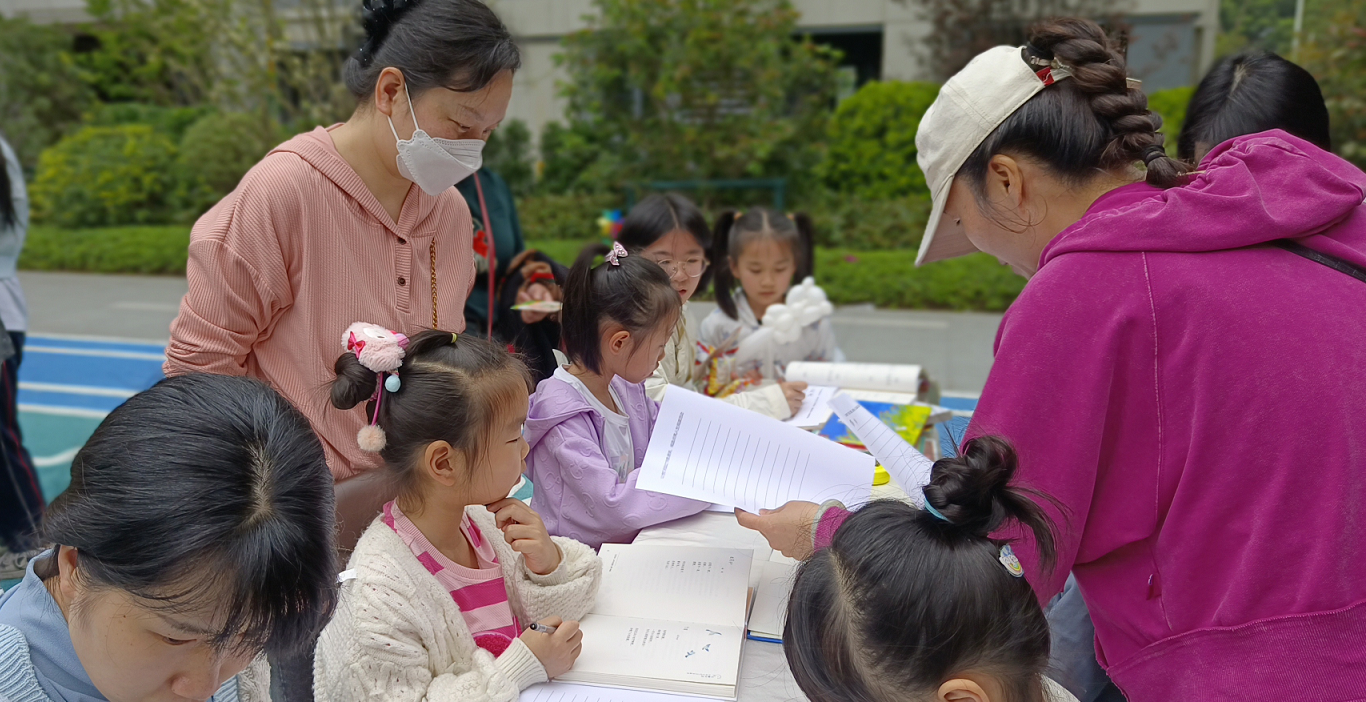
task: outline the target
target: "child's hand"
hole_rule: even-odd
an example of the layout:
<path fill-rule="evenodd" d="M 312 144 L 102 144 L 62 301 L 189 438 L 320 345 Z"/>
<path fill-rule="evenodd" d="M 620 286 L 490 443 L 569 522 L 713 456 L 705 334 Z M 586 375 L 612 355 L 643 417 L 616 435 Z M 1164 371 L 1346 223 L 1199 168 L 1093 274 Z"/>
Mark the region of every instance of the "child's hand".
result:
<path fill-rule="evenodd" d="M 797 381 L 799 382 L 783 382 L 779 384 L 788 403 L 792 415 L 796 415 L 800 410 L 805 398 L 805 391 L 808 387 L 808 383 Z"/>
<path fill-rule="evenodd" d="M 533 301 L 555 301 L 553 295 L 545 286 L 538 283 L 533 283 L 524 290 L 519 290 L 516 295 L 516 304 Z M 520 315 L 524 324 L 534 324 L 544 320 L 550 313 L 527 310 L 521 310 Z"/>
<path fill-rule="evenodd" d="M 792 501 L 775 510 L 761 510 L 758 515 L 736 508 L 737 520 L 741 526 L 760 532 L 772 548 L 791 558 L 804 560 L 813 554 L 813 528 L 820 506 L 809 502 Z"/>
<path fill-rule="evenodd" d="M 486 506 L 494 514 L 498 528 L 502 531 L 506 540 L 514 550 L 524 555 L 528 569 L 539 575 L 546 575 L 554 571 L 561 562 L 562 555 L 550 537 L 540 517 L 524 503 L 516 499 L 507 498 Z"/>
<path fill-rule="evenodd" d="M 580 654 L 582 645 L 582 634 L 577 621 L 563 622 L 560 617 L 550 617 L 537 623 L 557 628 L 551 635 L 527 629 L 519 637 L 541 663 L 545 670 L 548 678 L 553 679 L 569 671 Z"/>

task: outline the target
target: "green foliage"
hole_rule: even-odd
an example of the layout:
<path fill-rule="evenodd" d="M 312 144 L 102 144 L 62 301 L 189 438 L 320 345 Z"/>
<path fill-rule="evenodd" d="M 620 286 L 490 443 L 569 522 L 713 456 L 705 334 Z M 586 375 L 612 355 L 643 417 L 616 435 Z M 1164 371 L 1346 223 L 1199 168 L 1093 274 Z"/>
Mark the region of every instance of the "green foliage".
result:
<path fill-rule="evenodd" d="M 1224 56 L 1255 47 L 1290 57 L 1293 37 L 1293 22 L 1296 0 L 1220 0 L 1220 17 L 1221 31 L 1216 39 L 1216 56 Z"/>
<path fill-rule="evenodd" d="M 175 167 L 175 178 L 178 184 L 177 203 L 182 218 L 193 219 L 211 207 L 235 188 L 245 173 L 273 148 L 284 140 L 285 136 L 277 123 L 254 114 L 238 113 L 223 113 L 204 116 L 183 132 Z"/>
<path fill-rule="evenodd" d="M 517 203 L 518 213 L 525 240 L 569 240 L 582 241 L 602 238 L 602 233 L 597 221 L 605 210 L 621 208 L 623 204 L 619 196 L 609 194 L 587 195 L 541 195 L 518 198 Z"/>
<path fill-rule="evenodd" d="M 551 145 L 555 154 L 573 154 L 582 172 L 599 173 L 607 178 L 600 187 L 615 189 L 628 182 L 651 179 L 701 179 L 787 176 L 796 187 L 820 157 L 817 148 L 835 89 L 832 51 L 795 36 L 798 14 L 787 0 L 594 0 L 597 11 L 588 28 L 565 37 L 560 61 L 572 80 L 562 88 L 575 124 L 557 136 L 584 137 L 599 147 L 594 154 L 570 144 Z M 547 162 L 548 182 L 560 184 L 568 175 Z M 599 165 L 596 156 L 610 161 Z"/>
<path fill-rule="evenodd" d="M 212 108 L 207 106 L 171 107 L 140 103 L 103 103 L 85 115 L 84 124 L 91 126 L 113 126 L 133 124 L 145 124 L 151 126 L 155 132 L 175 141 L 179 141 L 191 125 L 213 112 Z"/>
<path fill-rule="evenodd" d="M 1177 144 L 1191 98 L 1195 90 L 1194 86 L 1175 88 L 1154 92 L 1148 96 L 1148 107 L 1162 116 L 1163 122 L 1162 131 L 1165 137 L 1165 147 L 1168 154 L 1174 157 L 1177 153 Z"/>
<path fill-rule="evenodd" d="M 1306 11 L 1304 36 L 1299 59 L 1318 80 L 1329 110 L 1331 134 L 1334 152 L 1366 169 L 1366 4 L 1358 0 L 1318 0 Z"/>
<path fill-rule="evenodd" d="M 862 252 L 817 248 L 816 278 L 834 304 L 871 303 L 879 307 L 990 311 L 1003 311 L 1013 302 L 1027 282 L 986 254 L 974 254 L 919 268 L 914 267 L 916 249 Z"/>
<path fill-rule="evenodd" d="M 35 25 L 24 19 L 7 19 L 0 15 L 0 128 L 26 168 L 35 168 L 42 150 L 54 144 L 65 131 L 77 123 L 94 98 L 93 94 L 80 79 L 71 55 L 72 37 L 63 28 L 47 25 Z"/>
<path fill-rule="evenodd" d="M 76 62 L 86 83 L 106 102 L 138 102 L 163 105 L 189 105 L 207 101 L 219 72 L 212 50 L 217 39 L 216 33 L 231 12 L 231 0 L 87 0 L 87 10 L 99 23 L 87 30 L 97 41 L 96 49 L 76 55 Z"/>
<path fill-rule="evenodd" d="M 939 85 L 919 82 L 884 81 L 867 83 L 854 95 L 840 103 L 829 125 L 826 155 L 817 170 L 827 188 L 837 192 L 854 193 L 867 198 L 889 198 L 928 191 L 923 174 L 916 163 L 915 136 L 922 116 L 938 94 Z"/>
<path fill-rule="evenodd" d="M 531 133 L 525 122 L 515 119 L 507 121 L 490 136 L 483 150 L 483 162 L 486 167 L 502 176 L 515 196 L 526 196 L 535 188 L 535 175 L 533 161 L 531 154 Z"/>
<path fill-rule="evenodd" d="M 819 246 L 855 250 L 906 249 L 913 251 L 918 249 L 928 217 L 931 205 L 929 194 L 917 194 L 900 198 L 880 200 L 832 196 L 802 204 L 799 208 L 811 215 L 815 226 L 816 242 Z"/>
<path fill-rule="evenodd" d="M 163 222 L 169 217 L 168 202 L 173 185 L 170 175 L 176 152 L 176 144 L 147 125 L 123 125 L 110 127 L 88 126 L 42 152 L 36 178 L 30 186 L 34 220 L 66 227 L 84 227 L 140 223 Z"/>
<path fill-rule="evenodd" d="M 23 270 L 53 270 L 106 273 L 185 274 L 190 230 L 189 226 L 151 226 L 86 229 L 64 229 L 47 226 L 35 226 L 30 229 L 18 266 Z"/>
<path fill-rule="evenodd" d="M 542 130 L 540 145 L 542 167 L 537 188 L 542 192 L 560 194 L 604 193 L 613 188 L 613 184 L 623 180 L 622 168 L 617 149 L 611 147 L 609 140 L 594 125 L 584 121 L 575 121 L 566 126 L 558 122 L 548 122 Z"/>

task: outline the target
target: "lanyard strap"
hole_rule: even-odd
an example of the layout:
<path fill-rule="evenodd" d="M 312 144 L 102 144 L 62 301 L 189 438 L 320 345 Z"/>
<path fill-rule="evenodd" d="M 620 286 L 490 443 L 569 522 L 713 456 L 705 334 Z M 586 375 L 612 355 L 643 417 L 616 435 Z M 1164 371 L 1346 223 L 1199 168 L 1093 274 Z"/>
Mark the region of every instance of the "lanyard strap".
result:
<path fill-rule="evenodd" d="M 1270 243 L 1276 246 L 1290 252 L 1323 265 L 1352 277 L 1366 284 L 1366 268 L 1357 265 L 1337 257 L 1315 250 L 1289 239 L 1282 239 Z"/>
<path fill-rule="evenodd" d="M 494 299 L 495 290 L 494 285 L 495 271 L 497 264 L 497 254 L 491 224 L 491 217 L 485 199 L 478 172 L 476 170 L 474 177 L 477 196 L 480 205 L 484 231 L 488 246 L 488 275 L 487 296 L 488 302 L 487 327 L 487 338 L 493 339 Z"/>

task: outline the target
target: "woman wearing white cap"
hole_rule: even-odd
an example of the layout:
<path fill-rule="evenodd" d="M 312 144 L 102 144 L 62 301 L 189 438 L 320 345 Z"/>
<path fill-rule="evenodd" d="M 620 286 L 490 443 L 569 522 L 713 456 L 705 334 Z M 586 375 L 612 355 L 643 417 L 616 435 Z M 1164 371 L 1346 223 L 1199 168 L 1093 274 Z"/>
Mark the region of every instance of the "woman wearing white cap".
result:
<path fill-rule="evenodd" d="M 1043 601 L 1057 593 L 1071 570 L 1091 607 L 1100 663 L 1133 702 L 1185 699 L 1359 699 L 1366 658 L 1366 582 L 1356 570 L 1366 556 L 1366 523 L 1358 506 L 1366 497 L 1366 403 L 1366 204 L 1366 175 L 1345 161 L 1280 130 L 1239 137 L 1213 148 L 1194 173 L 1164 153 L 1160 121 L 1126 71 L 1123 57 L 1094 22 L 1064 18 L 1036 27 L 1027 46 L 989 49 L 947 82 L 918 128 L 919 159 L 933 193 L 934 208 L 919 255 L 920 264 L 983 250 L 1031 280 L 1002 322 L 993 366 L 968 437 L 990 433 L 1010 438 L 1020 454 L 1020 481 L 1057 500 L 1050 512 L 1059 526 L 1059 568 L 1042 573 L 1029 546 L 1020 549 L 1028 578 Z M 791 556 L 827 544 L 846 512 L 796 502 L 774 512 L 740 517 Z"/>

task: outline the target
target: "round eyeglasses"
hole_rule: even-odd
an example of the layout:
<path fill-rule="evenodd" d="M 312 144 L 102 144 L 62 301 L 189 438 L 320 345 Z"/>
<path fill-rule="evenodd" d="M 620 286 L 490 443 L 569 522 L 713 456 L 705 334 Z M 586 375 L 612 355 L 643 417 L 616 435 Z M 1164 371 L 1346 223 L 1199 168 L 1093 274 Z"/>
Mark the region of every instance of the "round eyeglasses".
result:
<path fill-rule="evenodd" d="M 676 261 L 668 259 L 661 259 L 654 261 L 658 264 L 672 277 L 676 276 L 680 271 L 690 278 L 696 278 L 701 276 L 708 266 L 708 262 L 704 259 L 691 259 L 684 261 Z"/>

